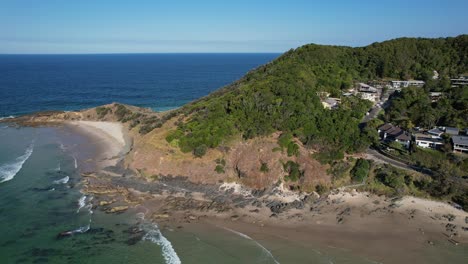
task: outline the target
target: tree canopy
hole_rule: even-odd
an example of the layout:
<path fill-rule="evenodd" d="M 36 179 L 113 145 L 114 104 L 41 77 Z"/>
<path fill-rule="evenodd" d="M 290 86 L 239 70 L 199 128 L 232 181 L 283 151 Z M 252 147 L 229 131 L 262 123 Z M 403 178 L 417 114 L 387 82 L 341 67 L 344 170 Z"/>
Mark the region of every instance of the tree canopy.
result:
<path fill-rule="evenodd" d="M 306 145 L 312 145 L 326 152 L 352 152 L 361 150 L 369 145 L 370 141 L 359 129 L 358 125 L 362 117 L 372 104 L 367 101 L 356 98 L 344 98 L 338 109 L 332 110 L 324 109 L 317 94 L 321 92 L 329 92 L 333 96 L 340 96 L 343 90 L 352 86 L 353 82 L 384 78 L 411 79 L 415 78 L 429 80 L 436 69 L 441 76 L 454 76 L 458 74 L 468 72 L 468 34 L 453 38 L 427 39 L 404 38 L 388 41 L 357 48 L 309 44 L 287 52 L 275 60 L 248 73 L 240 80 L 178 110 L 178 114 L 182 114 L 188 117 L 187 121 L 180 122 L 178 128 L 170 133 L 168 140 L 176 140 L 181 150 L 187 152 L 197 150 L 202 146 L 212 148 L 218 146 L 234 135 L 239 134 L 246 139 L 270 134 L 276 130 L 290 133 Z"/>

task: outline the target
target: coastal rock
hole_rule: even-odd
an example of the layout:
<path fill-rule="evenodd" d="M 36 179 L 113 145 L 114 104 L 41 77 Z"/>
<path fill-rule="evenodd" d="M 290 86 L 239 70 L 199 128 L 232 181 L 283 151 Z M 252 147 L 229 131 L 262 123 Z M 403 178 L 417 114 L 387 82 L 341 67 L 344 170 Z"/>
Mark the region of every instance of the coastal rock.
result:
<path fill-rule="evenodd" d="M 154 219 L 165 219 L 169 218 L 169 214 L 155 214 L 151 217 Z"/>
<path fill-rule="evenodd" d="M 114 201 L 115 203 L 115 200 L 107 201 L 104 200 L 99 202 L 99 206 L 104 206 L 112 204 Z"/>
<path fill-rule="evenodd" d="M 106 213 L 121 213 L 125 211 L 130 207 L 126 206 L 117 206 L 112 208 L 111 208 L 107 210 L 106 209 Z"/>

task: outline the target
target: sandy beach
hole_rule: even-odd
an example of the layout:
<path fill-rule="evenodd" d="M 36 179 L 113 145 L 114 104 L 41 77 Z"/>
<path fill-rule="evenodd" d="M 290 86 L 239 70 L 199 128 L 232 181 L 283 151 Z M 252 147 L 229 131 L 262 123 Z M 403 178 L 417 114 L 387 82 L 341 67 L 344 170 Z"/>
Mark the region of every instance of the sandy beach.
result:
<path fill-rule="evenodd" d="M 124 156 L 130 146 L 129 139 L 125 130 L 121 123 L 116 122 L 94 121 L 67 121 L 65 124 L 88 136 L 90 139 L 90 143 L 96 145 L 98 149 L 98 153 L 96 153 L 96 159 L 100 169 L 110 166 L 116 165 Z"/>

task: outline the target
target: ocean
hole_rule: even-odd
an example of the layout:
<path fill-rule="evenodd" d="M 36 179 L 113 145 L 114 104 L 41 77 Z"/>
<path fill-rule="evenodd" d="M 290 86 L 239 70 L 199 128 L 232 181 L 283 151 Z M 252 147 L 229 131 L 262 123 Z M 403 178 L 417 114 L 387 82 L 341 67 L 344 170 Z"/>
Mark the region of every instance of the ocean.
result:
<path fill-rule="evenodd" d="M 117 102 L 150 108 L 159 111 L 175 108 L 206 95 L 213 91 L 238 79 L 250 70 L 268 62 L 279 56 L 278 54 L 103 54 L 101 55 L 0 55 L 0 117 L 13 116 L 46 110 L 77 110 Z"/>

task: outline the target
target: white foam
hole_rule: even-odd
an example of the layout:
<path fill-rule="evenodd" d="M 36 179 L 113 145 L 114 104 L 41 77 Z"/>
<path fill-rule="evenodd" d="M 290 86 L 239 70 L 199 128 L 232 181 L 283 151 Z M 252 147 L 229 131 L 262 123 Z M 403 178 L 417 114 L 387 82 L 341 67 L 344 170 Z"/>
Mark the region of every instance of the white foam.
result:
<path fill-rule="evenodd" d="M 34 145 L 32 142 L 28 147 L 23 155 L 15 159 L 15 161 L 11 163 L 8 163 L 4 165 L 0 166 L 0 183 L 3 182 L 8 181 L 14 178 L 16 174 L 20 171 L 23 165 L 29 158 L 33 152 Z"/>
<path fill-rule="evenodd" d="M 57 180 L 53 181 L 54 184 L 64 184 L 68 183 L 69 179 L 70 179 L 69 176 L 65 176 L 64 178 Z"/>
<path fill-rule="evenodd" d="M 268 250 L 262 245 L 258 242 L 247 235 L 237 231 L 230 229 L 226 227 L 222 228 L 224 229 L 240 236 L 244 238 L 252 241 L 259 247 L 263 250 L 263 252 L 267 254 L 275 263 L 280 264 L 274 257 L 270 251 Z"/>
<path fill-rule="evenodd" d="M 80 210 L 80 209 L 86 206 L 86 203 L 85 202 L 87 197 L 85 196 L 87 195 L 83 195 L 83 196 L 79 198 L 78 202 L 79 208 L 77 210 L 77 214 Z"/>
<path fill-rule="evenodd" d="M 59 146 L 62 151 L 65 151 L 66 149 L 66 148 L 63 143 L 59 143 L 61 144 Z"/>
<path fill-rule="evenodd" d="M 167 264 L 180 264 L 181 262 L 180 258 L 179 257 L 172 246 L 172 245 L 168 239 L 163 236 L 158 227 L 156 224 L 151 224 L 146 226 L 147 228 L 146 233 L 143 238 L 143 240 L 150 241 L 158 245 L 162 248 L 162 254 Z"/>
<path fill-rule="evenodd" d="M 15 117 L 11 115 L 10 116 L 4 117 L 0 117 L 0 120 L 9 119 L 11 119 Z"/>

